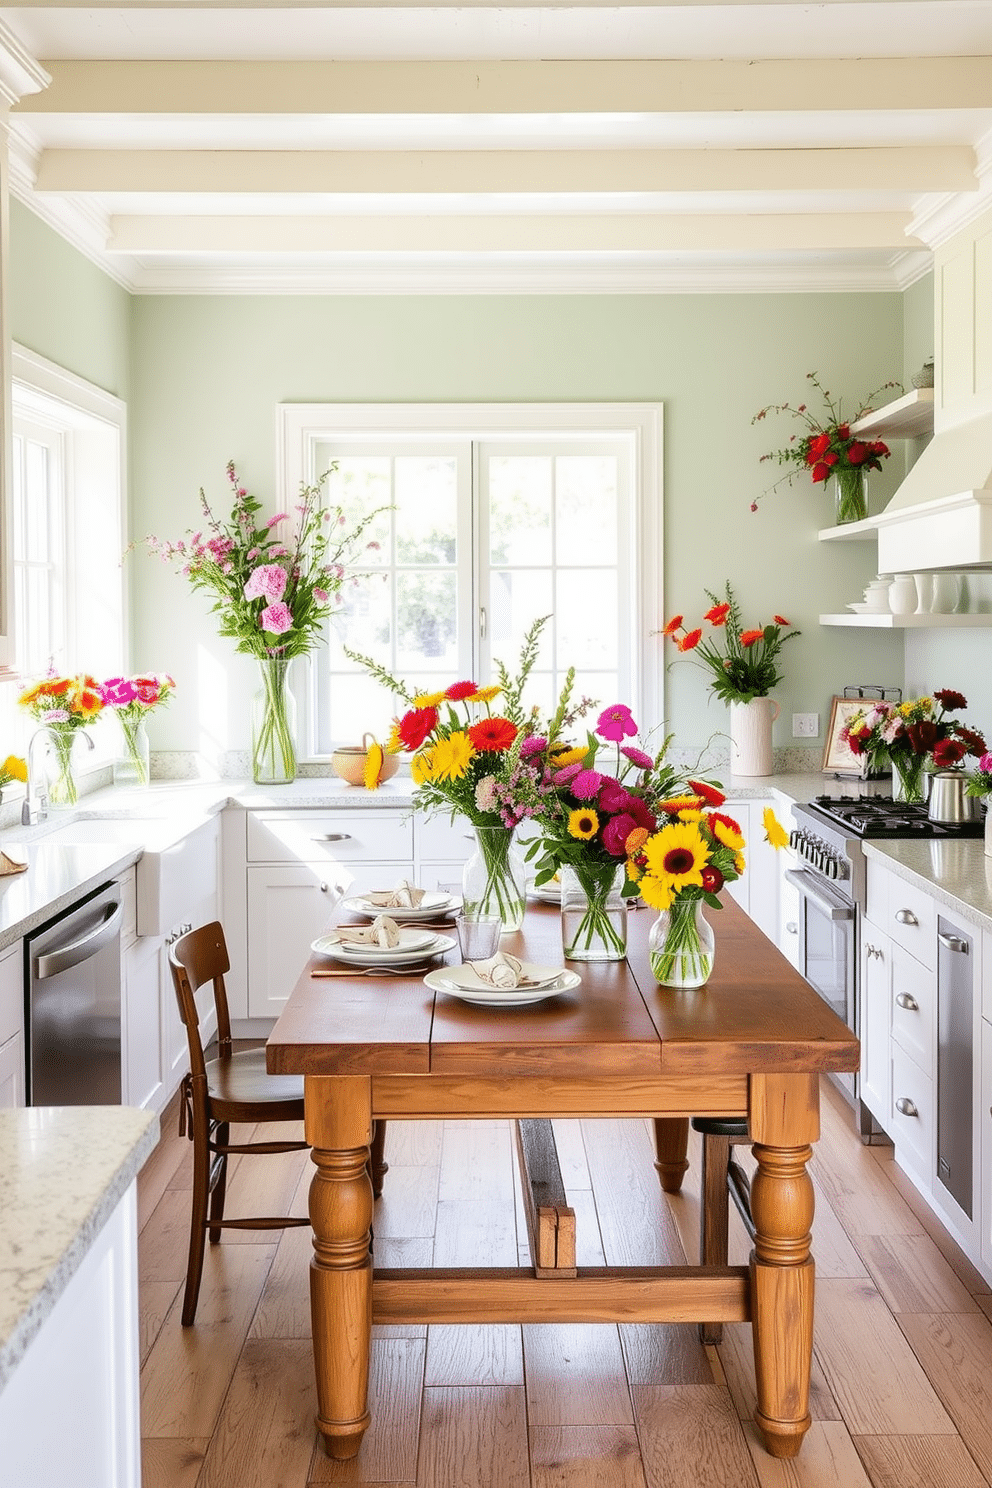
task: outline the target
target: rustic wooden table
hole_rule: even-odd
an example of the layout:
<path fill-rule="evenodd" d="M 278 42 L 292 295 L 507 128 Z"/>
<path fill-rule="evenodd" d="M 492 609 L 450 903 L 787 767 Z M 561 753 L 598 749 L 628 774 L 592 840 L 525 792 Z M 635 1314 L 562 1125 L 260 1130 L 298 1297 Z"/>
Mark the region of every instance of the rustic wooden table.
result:
<path fill-rule="evenodd" d="M 819 1133 L 819 1074 L 858 1068 L 857 1039 L 731 900 L 716 920 L 717 950 L 714 973 L 705 988 L 679 992 L 656 985 L 646 954 L 651 911 L 630 914 L 627 962 L 575 966 L 583 980 L 575 991 L 536 1005 L 502 1010 L 473 1006 L 427 988 L 419 977 L 319 979 L 304 971 L 267 1043 L 269 1071 L 305 1075 L 306 1132 L 316 1169 L 309 1194 L 314 1253 L 310 1275 L 319 1429 L 330 1457 L 354 1457 L 370 1420 L 366 1399 L 372 1323 L 752 1321 L 757 1383 L 756 1421 L 771 1455 L 794 1456 L 809 1425 L 808 1395 L 812 1342 L 814 1267 L 809 1251 L 814 1189 L 805 1167 Z M 678 1187 L 690 1114 L 747 1117 L 757 1165 L 750 1196 L 756 1232 L 750 1267 L 579 1268 L 575 1276 L 537 1277 L 532 1268 L 374 1270 L 369 1248 L 373 1201 L 367 1165 L 374 1120 L 654 1116 L 666 1189 Z M 560 916 L 550 908 L 534 907 L 519 934 L 503 938 L 503 948 L 537 963 L 561 964 Z"/>

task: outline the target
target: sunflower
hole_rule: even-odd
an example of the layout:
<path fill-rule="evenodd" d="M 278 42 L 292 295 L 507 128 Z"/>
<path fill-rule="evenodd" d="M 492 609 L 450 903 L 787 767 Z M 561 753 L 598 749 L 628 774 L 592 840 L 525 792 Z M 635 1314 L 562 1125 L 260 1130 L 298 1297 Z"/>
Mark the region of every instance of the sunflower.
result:
<path fill-rule="evenodd" d="M 676 893 L 689 886 L 703 887 L 702 870 L 709 858 L 708 848 L 696 823 L 673 822 L 651 837 L 644 847 L 647 875 L 660 881 L 663 886 Z"/>
<path fill-rule="evenodd" d="M 595 836 L 599 828 L 599 819 L 597 813 L 591 808 L 578 808 L 570 812 L 568 823 L 568 832 L 574 839 L 587 840 Z"/>
<path fill-rule="evenodd" d="M 766 839 L 773 848 L 778 849 L 788 846 L 789 838 L 788 834 L 777 818 L 772 807 L 766 807 L 763 812 L 763 823 Z"/>
<path fill-rule="evenodd" d="M 476 751 L 467 733 L 456 729 L 448 737 L 437 740 L 433 747 L 433 779 L 440 781 L 454 781 L 464 777 L 472 760 L 476 757 Z"/>
<path fill-rule="evenodd" d="M 433 764 L 434 748 L 425 748 L 413 756 L 410 763 L 411 779 L 415 785 L 421 785 L 433 778 L 434 769 Z"/>
<path fill-rule="evenodd" d="M 550 751 L 549 762 L 554 769 L 561 769 L 571 764 L 578 763 L 584 759 L 588 751 L 587 747 L 561 748 L 556 746 Z"/>
<path fill-rule="evenodd" d="M 665 885 L 661 880 L 650 875 L 645 874 L 638 879 L 640 897 L 650 906 L 659 910 L 668 910 L 671 906 L 674 896 L 670 888 Z"/>
<path fill-rule="evenodd" d="M 381 745 L 374 741 L 368 748 L 363 767 L 363 784 L 367 790 L 375 790 L 379 786 L 384 759 L 384 752 Z"/>

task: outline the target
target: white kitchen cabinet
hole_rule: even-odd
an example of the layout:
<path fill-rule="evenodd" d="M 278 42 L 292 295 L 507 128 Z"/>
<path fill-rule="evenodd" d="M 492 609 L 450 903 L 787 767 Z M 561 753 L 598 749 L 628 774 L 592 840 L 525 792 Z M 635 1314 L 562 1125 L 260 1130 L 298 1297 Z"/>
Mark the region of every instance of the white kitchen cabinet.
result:
<path fill-rule="evenodd" d="M 149 1109 L 161 1109 L 168 1099 L 163 1095 L 165 1070 L 163 1057 L 161 1004 L 164 994 L 162 983 L 162 939 L 158 937 L 143 937 L 122 948 L 123 1036 L 122 1100 L 126 1104 Z"/>
<path fill-rule="evenodd" d="M 24 991 L 23 942 L 19 940 L 0 953 L 0 1108 L 6 1109 L 23 1106 L 25 1097 L 25 1049 L 23 1027 Z"/>
<path fill-rule="evenodd" d="M 248 922 L 249 1016 L 278 1018 L 309 957 L 312 941 L 328 931 L 335 918 L 335 912 L 349 879 L 337 880 L 328 872 L 328 864 L 293 863 L 254 865 L 248 867 Z"/>
<path fill-rule="evenodd" d="M 880 1127 L 891 1135 L 891 1097 L 892 1088 L 891 1065 L 891 942 L 885 933 L 866 919 L 862 922 L 860 957 L 861 1017 L 860 1033 L 861 1051 L 860 1078 L 860 1096 Z"/>
<path fill-rule="evenodd" d="M 748 914 L 753 921 L 774 944 L 779 944 L 781 867 L 779 851 L 766 840 L 763 818 L 764 809 L 775 806 L 772 801 L 755 799 L 748 802 L 748 828 L 745 835 L 745 858 L 747 863 L 748 891 Z M 740 803 L 728 803 L 729 814 L 738 819 L 736 809 Z"/>

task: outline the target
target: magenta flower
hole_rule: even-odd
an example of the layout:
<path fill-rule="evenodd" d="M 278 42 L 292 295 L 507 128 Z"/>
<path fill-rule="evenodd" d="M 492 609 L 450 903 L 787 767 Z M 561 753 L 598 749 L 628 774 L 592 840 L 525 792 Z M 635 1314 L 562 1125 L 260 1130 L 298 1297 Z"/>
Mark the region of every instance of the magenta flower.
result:
<path fill-rule="evenodd" d="M 597 722 L 596 733 L 605 740 L 619 743 L 623 738 L 636 735 L 637 728 L 629 708 L 621 704 L 615 704 L 601 712 Z"/>
<path fill-rule="evenodd" d="M 265 525 L 267 529 L 271 529 L 281 522 L 289 520 L 289 513 L 277 513 L 266 521 Z"/>
<path fill-rule="evenodd" d="M 631 833 L 635 830 L 637 823 L 632 815 L 626 813 L 621 813 L 610 818 L 603 829 L 601 838 L 603 846 L 610 855 L 621 859 L 626 856 L 625 844 Z"/>
<path fill-rule="evenodd" d="M 579 800 L 592 800 L 597 796 L 604 779 L 596 770 L 582 769 L 571 782 L 571 792 Z"/>
<path fill-rule="evenodd" d="M 294 624 L 292 613 L 285 603 L 279 602 L 268 606 L 260 612 L 259 621 L 262 630 L 275 634 L 283 634 L 292 629 Z"/>
<path fill-rule="evenodd" d="M 546 749 L 548 741 L 546 737 L 533 735 L 524 739 L 520 749 L 520 758 L 527 758 L 533 755 L 540 753 Z"/>
<path fill-rule="evenodd" d="M 271 601 L 279 601 L 286 589 L 287 577 L 285 570 L 278 564 L 263 564 L 254 569 L 245 584 L 243 593 L 246 600 L 265 598 Z"/>
<path fill-rule="evenodd" d="M 607 778 L 604 782 L 601 790 L 598 804 L 601 810 L 608 813 L 628 812 L 632 810 L 634 798 L 619 782 L 611 778 Z"/>
<path fill-rule="evenodd" d="M 582 767 L 580 763 L 576 762 L 561 769 L 553 773 L 551 777 L 552 783 L 557 786 L 566 785 L 573 781 L 582 771 Z"/>
<path fill-rule="evenodd" d="M 634 746 L 622 746 L 621 753 L 636 766 L 641 769 L 651 769 L 654 763 L 652 758 L 645 752 Z"/>
<path fill-rule="evenodd" d="M 125 707 L 137 699 L 137 690 L 132 680 L 121 677 L 114 677 L 104 682 L 99 689 L 102 700 L 105 705 L 116 707 Z"/>

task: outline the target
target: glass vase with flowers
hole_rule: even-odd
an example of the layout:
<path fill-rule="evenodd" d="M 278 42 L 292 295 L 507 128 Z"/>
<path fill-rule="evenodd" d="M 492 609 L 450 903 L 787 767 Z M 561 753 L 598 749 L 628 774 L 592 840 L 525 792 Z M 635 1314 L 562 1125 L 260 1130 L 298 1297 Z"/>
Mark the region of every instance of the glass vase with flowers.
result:
<path fill-rule="evenodd" d="M 383 508 L 371 512 L 349 529 L 342 508 L 324 506 L 323 484 L 336 468 L 333 464 L 311 485 L 303 484 L 293 510 L 262 519 L 262 505 L 241 483 L 232 460 L 226 468 L 232 491 L 230 516 L 226 521 L 216 517 L 201 487 L 202 529 L 176 541 L 146 538 L 148 548 L 180 571 L 194 588 L 214 597 L 212 611 L 220 616 L 219 633 L 234 640 L 238 651 L 257 658 L 261 685 L 252 719 L 252 776 L 259 783 L 284 783 L 296 778 L 296 747 L 287 678 L 289 662 L 318 645 L 326 618 L 340 603 L 340 591 L 346 580 L 363 576 L 353 566 L 362 547 L 362 535 Z M 364 543 L 365 550 L 378 546 L 372 541 Z"/>
<path fill-rule="evenodd" d="M 105 708 L 110 709 L 116 717 L 121 731 L 122 748 L 113 765 L 114 784 L 120 786 L 148 786 L 150 776 L 150 757 L 145 722 L 150 713 L 169 701 L 176 686 L 170 675 L 164 674 L 142 674 L 132 677 L 113 677 L 100 684 L 100 692 Z"/>
<path fill-rule="evenodd" d="M 992 857 L 992 812 L 989 808 L 992 803 L 992 752 L 986 752 L 979 757 L 976 771 L 971 774 L 965 792 L 972 797 L 979 797 L 985 801 L 985 822 L 984 845 L 985 855 Z"/>
<path fill-rule="evenodd" d="M 92 749 L 92 739 L 85 731 L 88 725 L 92 724 L 104 706 L 99 685 L 94 678 L 86 674 L 60 676 L 53 671 L 21 692 L 18 701 L 43 729 L 49 748 L 50 763 L 48 785 L 49 803 L 54 806 L 73 806 L 79 797 L 72 765 L 73 746 L 77 737 L 83 736 Z"/>
<path fill-rule="evenodd" d="M 825 414 L 815 415 L 805 402 L 795 406 L 786 403 L 763 407 L 750 421 L 755 424 L 774 414 L 787 414 L 800 422 L 806 432 L 791 435 L 786 446 L 763 454 L 760 461 L 772 460 L 793 467 L 750 504 L 754 513 L 761 498 L 785 483 L 790 486 L 798 473 L 808 473 L 814 484 L 834 482 L 837 525 L 860 520 L 868 516 L 866 478 L 870 470 L 880 470 L 892 451 L 880 440 L 864 440 L 852 433 L 851 425 L 875 410 L 875 401 L 883 391 L 903 389 L 900 383 L 888 380 L 868 395 L 849 419 L 843 415 L 841 399 L 835 399 L 822 385 L 816 372 L 810 372 L 806 378 L 821 396 L 825 409 Z"/>
<path fill-rule="evenodd" d="M 958 691 L 940 688 L 931 695 L 898 704 L 879 700 L 851 715 L 839 735 L 857 757 L 863 757 L 874 772 L 890 767 L 893 773 L 893 796 L 909 804 L 923 802 L 925 798 L 925 773 L 928 768 L 944 769 L 959 766 L 966 756 L 980 757 L 986 753 L 985 740 L 979 732 L 947 715 L 967 707 L 967 699 Z"/>

